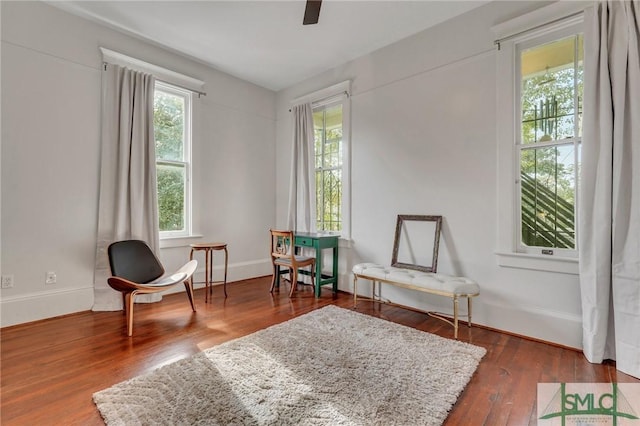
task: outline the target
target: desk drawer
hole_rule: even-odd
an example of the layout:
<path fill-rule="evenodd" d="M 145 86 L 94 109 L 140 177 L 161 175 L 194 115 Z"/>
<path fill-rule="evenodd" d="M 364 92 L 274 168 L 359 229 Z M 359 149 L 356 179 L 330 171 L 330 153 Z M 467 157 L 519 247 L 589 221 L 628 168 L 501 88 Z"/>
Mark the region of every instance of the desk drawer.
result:
<path fill-rule="evenodd" d="M 309 247 L 313 247 L 314 245 L 314 241 L 313 239 L 308 237 L 296 236 L 295 239 L 295 245 L 298 246 Z"/>

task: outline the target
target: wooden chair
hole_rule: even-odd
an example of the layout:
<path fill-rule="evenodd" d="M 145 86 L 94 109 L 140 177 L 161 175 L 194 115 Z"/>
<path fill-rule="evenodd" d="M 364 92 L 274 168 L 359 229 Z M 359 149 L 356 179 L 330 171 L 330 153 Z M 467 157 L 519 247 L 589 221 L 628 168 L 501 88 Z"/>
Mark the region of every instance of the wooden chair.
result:
<path fill-rule="evenodd" d="M 291 287 L 289 296 L 291 297 L 297 288 L 298 268 L 310 267 L 310 272 L 312 284 L 314 286 L 315 272 L 315 257 L 304 256 L 295 254 L 294 244 L 295 238 L 293 231 L 275 230 L 270 230 L 271 236 L 271 255 L 273 266 L 273 277 L 270 292 L 273 292 L 276 284 L 276 280 L 280 278 L 280 267 L 288 269 L 291 282 Z"/>
<path fill-rule="evenodd" d="M 108 284 L 114 289 L 122 293 L 124 310 L 126 315 L 128 337 L 132 336 L 134 297 L 138 294 L 147 294 L 161 292 L 183 282 L 192 308 L 195 313 L 193 289 L 190 279 L 197 267 L 197 260 L 191 260 L 173 274 L 165 276 L 165 271 L 159 260 L 145 242 L 138 240 L 126 240 L 112 243 L 108 248 L 108 255 L 112 276 L 108 280 Z"/>

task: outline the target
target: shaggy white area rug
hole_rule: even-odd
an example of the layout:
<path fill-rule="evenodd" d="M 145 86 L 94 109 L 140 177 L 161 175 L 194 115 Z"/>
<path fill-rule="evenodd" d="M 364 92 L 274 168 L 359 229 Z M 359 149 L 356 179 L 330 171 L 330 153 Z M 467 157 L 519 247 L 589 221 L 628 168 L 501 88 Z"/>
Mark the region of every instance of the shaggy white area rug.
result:
<path fill-rule="evenodd" d="M 408 327 L 334 306 L 328 306 L 288 321 L 214 347 L 194 356 L 160 368 L 149 374 L 131 379 L 94 394 L 93 399 L 107 424 L 112 425 L 365 425 L 441 425 L 487 350 L 470 344 L 444 338 Z"/>

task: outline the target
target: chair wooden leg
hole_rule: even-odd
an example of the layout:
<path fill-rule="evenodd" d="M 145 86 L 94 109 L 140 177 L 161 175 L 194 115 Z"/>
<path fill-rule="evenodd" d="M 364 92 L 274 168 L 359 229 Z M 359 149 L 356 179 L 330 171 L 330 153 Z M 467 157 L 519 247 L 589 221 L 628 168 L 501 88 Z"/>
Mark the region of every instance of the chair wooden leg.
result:
<path fill-rule="evenodd" d="M 228 260 L 228 252 L 226 247 L 225 245 L 224 252 L 225 257 L 224 276 L 224 286 L 223 286 L 225 298 L 227 298 L 227 280 Z"/>
<path fill-rule="evenodd" d="M 272 279 L 270 291 L 272 294 L 275 288 L 276 281 L 277 277 L 279 279 L 278 269 L 279 267 L 275 265 L 274 264 Z"/>
<path fill-rule="evenodd" d="M 311 266 L 311 284 L 314 291 L 315 293 L 315 263 L 312 263 Z"/>
<path fill-rule="evenodd" d="M 126 317 L 127 313 L 127 305 L 126 296 L 126 292 L 122 292 L 122 297 L 123 309 L 123 313 Z"/>
<path fill-rule="evenodd" d="M 211 265 L 210 252 L 207 248 L 207 250 L 205 250 L 205 303 L 207 303 L 209 299 L 211 282 L 210 284 L 211 270 Z"/>
<path fill-rule="evenodd" d="M 189 299 L 193 312 L 196 312 L 196 310 L 194 302 L 194 295 L 191 280 L 187 280 L 183 282 L 186 290 L 187 295 Z"/>
<path fill-rule="evenodd" d="M 132 336 L 133 326 L 133 314 L 134 302 L 135 292 L 131 292 L 125 294 L 126 306 L 127 330 L 128 336 Z"/>
<path fill-rule="evenodd" d="M 292 297 L 296 289 L 297 285 L 297 274 L 298 272 L 296 268 L 292 268 L 289 270 L 293 272 L 290 272 L 291 284 L 291 288 L 290 292 L 289 297 Z"/>

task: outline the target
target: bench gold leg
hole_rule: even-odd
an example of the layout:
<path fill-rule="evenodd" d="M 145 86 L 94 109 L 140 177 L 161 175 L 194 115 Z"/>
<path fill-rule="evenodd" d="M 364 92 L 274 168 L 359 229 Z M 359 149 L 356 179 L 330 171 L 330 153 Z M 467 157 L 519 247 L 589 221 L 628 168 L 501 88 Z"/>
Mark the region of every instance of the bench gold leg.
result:
<path fill-rule="evenodd" d="M 458 297 L 456 294 L 453 299 L 453 303 L 454 323 L 454 338 L 457 339 L 458 337 Z"/>
<path fill-rule="evenodd" d="M 468 313 L 468 327 L 471 328 L 472 314 L 472 299 L 471 297 L 467 297 Z"/>
<path fill-rule="evenodd" d="M 353 288 L 354 286 L 354 308 L 358 307 L 357 306 L 357 277 L 358 276 L 354 275 Z"/>

